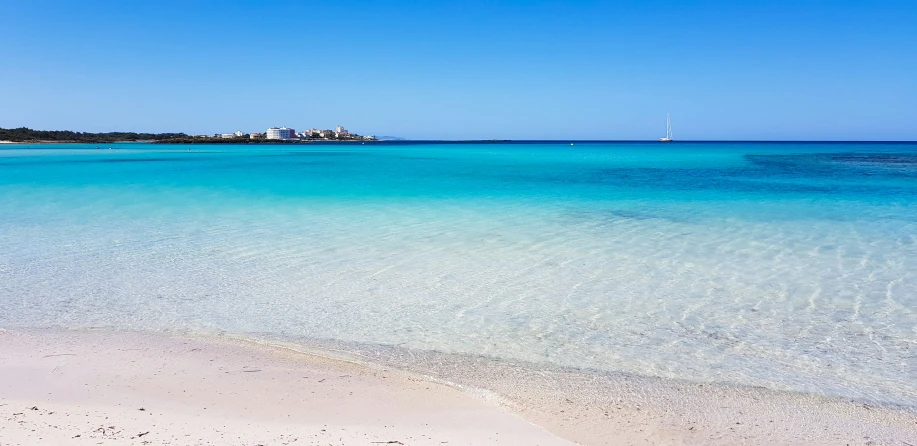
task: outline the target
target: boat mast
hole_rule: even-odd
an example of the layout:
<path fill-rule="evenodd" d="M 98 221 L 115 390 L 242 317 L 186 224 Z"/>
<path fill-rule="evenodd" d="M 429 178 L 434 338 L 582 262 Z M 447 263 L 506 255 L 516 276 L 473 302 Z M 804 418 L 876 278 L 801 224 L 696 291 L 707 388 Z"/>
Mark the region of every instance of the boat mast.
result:
<path fill-rule="evenodd" d="M 666 127 L 666 138 L 671 140 L 672 136 L 670 118 L 669 114 L 667 112 Z"/>

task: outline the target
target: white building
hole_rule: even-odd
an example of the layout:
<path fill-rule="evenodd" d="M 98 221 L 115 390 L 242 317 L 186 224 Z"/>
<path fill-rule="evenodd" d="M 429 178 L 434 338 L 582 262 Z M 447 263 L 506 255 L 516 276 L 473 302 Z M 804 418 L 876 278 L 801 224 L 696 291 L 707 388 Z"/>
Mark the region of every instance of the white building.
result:
<path fill-rule="evenodd" d="M 295 138 L 295 130 L 286 127 L 276 128 L 273 127 L 266 130 L 265 137 L 267 139 L 281 140 L 282 139 L 290 139 Z"/>
<path fill-rule="evenodd" d="M 245 134 L 241 131 L 237 131 L 233 134 L 237 137 L 241 137 Z"/>
<path fill-rule="evenodd" d="M 230 139 L 236 136 L 232 133 L 224 133 L 220 135 L 221 138 L 226 139 Z"/>
<path fill-rule="evenodd" d="M 335 133 L 339 135 L 348 135 L 349 133 L 345 128 L 339 125 L 335 127 Z"/>

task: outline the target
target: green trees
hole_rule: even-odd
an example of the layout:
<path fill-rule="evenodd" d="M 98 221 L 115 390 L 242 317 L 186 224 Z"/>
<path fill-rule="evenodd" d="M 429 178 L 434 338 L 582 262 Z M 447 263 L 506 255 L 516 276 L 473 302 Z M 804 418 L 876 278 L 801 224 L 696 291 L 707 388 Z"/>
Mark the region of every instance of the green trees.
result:
<path fill-rule="evenodd" d="M 183 133 L 141 133 L 125 132 L 91 133 L 67 131 L 52 131 L 34 130 L 24 127 L 13 129 L 0 128 L 0 140 L 4 140 L 17 142 L 44 141 L 67 142 L 106 143 L 121 141 L 137 141 L 144 140 L 155 141 L 176 138 L 189 137 Z"/>

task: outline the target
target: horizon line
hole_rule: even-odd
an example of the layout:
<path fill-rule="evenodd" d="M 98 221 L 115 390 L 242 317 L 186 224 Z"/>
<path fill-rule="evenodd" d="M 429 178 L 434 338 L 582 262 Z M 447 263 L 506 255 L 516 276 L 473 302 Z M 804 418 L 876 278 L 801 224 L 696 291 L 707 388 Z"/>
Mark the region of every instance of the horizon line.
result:
<path fill-rule="evenodd" d="M 508 143 L 645 143 L 663 144 L 657 139 L 587 139 L 583 140 L 573 139 L 413 139 L 399 138 L 401 139 L 351 140 L 300 140 L 301 142 L 318 143 L 346 144 L 369 143 L 375 144 L 384 143 L 487 143 L 491 144 Z M 780 144 L 784 143 L 839 144 L 917 144 L 917 140 L 786 140 L 702 139 L 685 139 L 665 142 L 665 144 L 706 143 L 773 143 Z M 64 141 L 2 141 L 1 145 L 28 145 L 97 144 L 94 142 Z M 133 141 L 126 141 L 106 142 L 110 144 L 146 143 L 154 140 L 137 140 Z M 279 141 L 275 143 L 263 142 L 259 144 L 295 144 L 300 142 L 286 141 Z"/>

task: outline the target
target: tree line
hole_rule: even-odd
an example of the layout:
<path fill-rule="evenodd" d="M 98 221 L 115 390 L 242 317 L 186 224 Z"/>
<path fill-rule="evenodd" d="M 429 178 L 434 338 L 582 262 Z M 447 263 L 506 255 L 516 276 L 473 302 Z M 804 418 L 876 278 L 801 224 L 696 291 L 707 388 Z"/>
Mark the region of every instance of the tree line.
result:
<path fill-rule="evenodd" d="M 11 129 L 0 128 L 0 140 L 19 142 L 33 142 L 43 141 L 66 142 L 103 143 L 122 141 L 156 141 L 174 138 L 188 138 L 188 134 L 180 133 L 145 133 L 123 132 L 93 133 L 84 132 L 35 130 L 24 127 Z"/>

